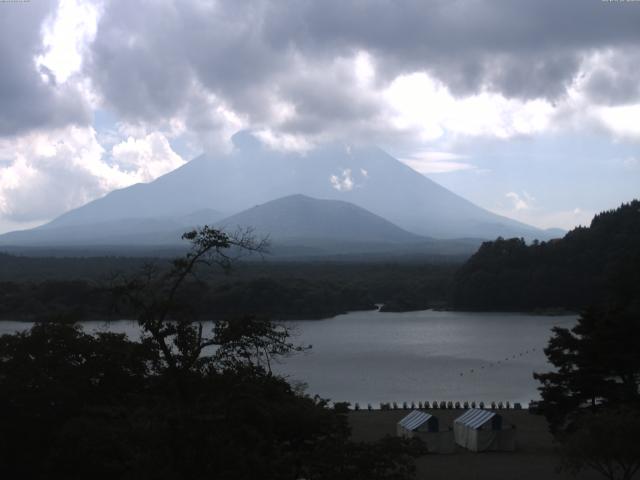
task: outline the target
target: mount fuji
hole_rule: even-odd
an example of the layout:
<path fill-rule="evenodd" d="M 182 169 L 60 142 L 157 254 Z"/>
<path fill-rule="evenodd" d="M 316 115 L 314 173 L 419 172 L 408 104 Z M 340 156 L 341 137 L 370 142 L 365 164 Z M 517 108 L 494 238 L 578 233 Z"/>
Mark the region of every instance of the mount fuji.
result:
<path fill-rule="evenodd" d="M 375 233 L 384 221 L 386 234 L 395 229 L 403 234 L 397 236 L 409 242 L 419 237 L 429 237 L 433 239 L 519 237 L 544 240 L 557 235 L 556 231 L 542 230 L 488 211 L 448 190 L 376 147 L 336 145 L 323 146 L 303 154 L 270 150 L 248 132 L 240 132 L 233 137 L 235 147 L 229 155 L 201 155 L 179 168 L 147 184 L 138 184 L 115 191 L 64 214 L 45 225 L 29 230 L 8 233 L 0 237 L 0 245 L 35 246 L 142 245 L 179 243 L 179 229 L 207 223 L 222 225 L 228 217 L 283 197 L 290 197 L 287 206 L 312 199 L 341 201 L 341 213 L 357 211 L 361 220 L 360 229 L 372 235 L 371 240 L 378 241 Z M 280 221 L 289 230 L 289 237 L 311 238 L 296 231 L 295 221 L 285 213 L 280 213 Z M 327 208 L 317 208 L 314 218 L 311 223 L 321 224 Z M 260 218 L 254 215 L 249 223 L 261 223 Z M 340 220 L 348 225 L 348 216 Z M 335 237 L 341 229 L 333 229 Z M 272 223 L 272 228 L 278 230 L 278 225 Z M 376 228 L 369 225 L 372 220 Z"/>

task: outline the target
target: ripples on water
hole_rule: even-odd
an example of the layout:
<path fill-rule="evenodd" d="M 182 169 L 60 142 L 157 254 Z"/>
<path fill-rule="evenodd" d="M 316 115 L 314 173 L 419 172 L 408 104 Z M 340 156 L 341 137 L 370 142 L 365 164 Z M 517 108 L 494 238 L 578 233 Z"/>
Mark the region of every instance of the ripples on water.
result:
<path fill-rule="evenodd" d="M 576 316 L 540 316 L 524 314 L 422 311 L 401 313 L 353 312 L 324 320 L 285 323 L 294 331 L 296 343 L 314 345 L 309 352 L 296 355 L 281 361 L 276 370 L 293 380 L 308 383 L 308 393 L 339 401 L 359 402 L 361 406 L 390 401 L 485 401 L 508 401 L 525 403 L 538 397 L 537 384 L 532 377 L 533 371 L 547 371 L 549 367 L 543 352 L 554 325 L 569 327 L 575 323 Z M 133 338 L 139 338 L 137 323 L 129 321 L 116 321 L 107 324 L 103 322 L 82 322 L 88 332 L 105 330 L 126 333 Z M 0 322 L 0 334 L 28 328 L 30 324 L 18 322 Z"/>

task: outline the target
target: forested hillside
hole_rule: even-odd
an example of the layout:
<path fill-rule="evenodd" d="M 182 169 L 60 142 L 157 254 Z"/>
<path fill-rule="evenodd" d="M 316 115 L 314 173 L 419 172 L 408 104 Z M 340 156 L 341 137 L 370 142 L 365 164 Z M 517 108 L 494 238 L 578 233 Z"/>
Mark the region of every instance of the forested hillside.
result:
<path fill-rule="evenodd" d="M 260 314 L 276 319 L 311 319 L 328 317 L 351 310 L 373 309 L 376 303 L 384 303 L 387 311 L 417 310 L 444 305 L 449 297 L 451 282 L 459 263 L 371 263 L 333 262 L 298 263 L 253 262 L 237 264 L 229 275 L 219 272 L 204 273 L 186 286 L 182 294 L 201 319 L 208 319 L 247 314 Z M 4 256 L 0 254 L 0 319 L 15 320 L 43 320 L 51 317 L 62 316 L 83 320 L 130 318 L 131 312 L 114 310 L 109 286 L 114 275 L 129 277 L 150 261 L 160 270 L 168 265 L 167 259 L 77 258 L 37 258 Z"/>
<path fill-rule="evenodd" d="M 616 209 L 596 215 L 589 226 L 576 228 L 561 239 L 527 245 L 523 239 L 500 239 L 484 243 L 456 274 L 453 290 L 453 306 L 458 309 L 481 310 L 581 309 L 588 305 L 608 301 L 627 301 L 640 297 L 640 201 L 635 200 Z"/>

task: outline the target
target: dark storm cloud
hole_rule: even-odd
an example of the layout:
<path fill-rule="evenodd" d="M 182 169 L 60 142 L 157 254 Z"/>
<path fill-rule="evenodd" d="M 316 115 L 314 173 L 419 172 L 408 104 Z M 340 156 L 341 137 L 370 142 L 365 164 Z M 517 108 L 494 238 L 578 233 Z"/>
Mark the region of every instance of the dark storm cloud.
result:
<path fill-rule="evenodd" d="M 179 108 L 184 102 L 191 77 L 191 69 L 185 53 L 187 47 L 180 39 L 181 31 L 184 27 L 178 12 L 168 4 L 159 2 L 152 9 L 147 2 L 129 2 L 116 1 L 109 2 L 98 25 L 98 33 L 91 47 L 89 57 L 85 59 L 86 67 L 95 85 L 105 97 L 106 101 L 123 115 L 136 119 L 167 115 Z"/>
<path fill-rule="evenodd" d="M 34 58 L 42 52 L 41 27 L 44 20 L 54 10 L 56 1 L 36 1 L 25 3 L 0 3 L 0 58 L 2 63 L 0 67 L 0 136 L 12 135 L 36 128 L 61 126 L 71 123 L 86 123 L 89 118 L 89 112 L 81 96 L 72 86 L 56 84 L 54 75 L 43 67 L 37 68 Z M 41 78 L 42 74 L 46 77 L 46 81 Z"/>
<path fill-rule="evenodd" d="M 595 66 L 594 71 L 586 81 L 585 89 L 590 98 L 597 103 L 609 105 L 620 105 L 635 102 L 640 98 L 640 52 L 636 46 L 632 49 L 606 53 L 604 59 L 599 65 Z"/>
<path fill-rule="evenodd" d="M 382 86 L 400 74 L 423 70 L 445 83 L 456 96 L 487 90 L 522 99 L 545 98 L 553 101 L 561 99 L 578 74 L 585 59 L 597 51 L 610 50 L 624 52 L 637 47 L 640 42 L 640 2 L 612 3 L 595 0 L 492 1 L 470 0 L 422 1 L 340 0 L 273 2 L 219 2 L 207 7 L 203 1 L 151 2 L 140 0 L 114 0 L 106 3 L 87 70 L 108 104 L 130 120 L 156 119 L 177 113 L 193 100 L 193 89 L 204 88 L 235 111 L 258 123 L 273 121 L 273 99 L 295 106 L 295 117 L 285 120 L 289 131 L 310 131 L 324 128 L 333 121 L 377 117 L 376 102 L 359 89 L 353 80 L 341 74 L 338 58 L 346 58 L 363 49 L 371 54 L 376 64 L 377 82 Z M 638 77 L 638 62 L 621 53 L 609 69 L 598 70 L 588 82 L 587 94 L 598 103 L 616 103 L 638 99 L 638 88 L 625 87 L 624 94 L 610 87 L 611 81 L 631 82 Z"/>
<path fill-rule="evenodd" d="M 331 127 L 338 128 L 355 123 L 361 118 L 370 119 L 379 114 L 380 106 L 376 103 L 374 98 L 367 98 L 356 89 L 337 82 L 307 80 L 296 82 L 287 91 L 287 98 L 295 106 L 297 115 L 289 121 L 283 123 L 283 127 L 293 133 L 313 133 L 328 128 L 327 119 L 331 119 Z"/>
<path fill-rule="evenodd" d="M 449 0 L 425 2 L 420 0 L 399 2 L 373 0 L 368 2 L 328 0 L 321 2 L 295 2 L 295 6 L 280 2 L 267 23 L 267 35 L 275 42 L 285 44 L 294 40 L 301 50 L 328 52 L 360 47 L 377 55 L 384 66 L 383 72 L 392 77 L 398 74 L 418 70 L 430 71 L 460 93 L 471 93 L 485 87 L 516 97 L 554 97 L 560 95 L 573 77 L 583 56 L 594 49 L 637 45 L 640 40 L 640 4 L 618 4 L 592 0 L 453 1 Z"/>
<path fill-rule="evenodd" d="M 265 103 L 252 96 L 255 89 L 268 82 L 269 74 L 287 70 L 286 54 L 271 48 L 261 36 L 261 11 L 244 2 L 230 2 L 222 7 L 212 9 L 201 6 L 201 2 L 150 2 L 110 1 L 98 27 L 98 31 L 88 63 L 88 71 L 109 102 L 121 113 L 132 119 L 144 119 L 166 116 L 180 108 L 196 86 L 202 86 L 214 94 L 219 95 L 240 110 L 259 109 Z"/>

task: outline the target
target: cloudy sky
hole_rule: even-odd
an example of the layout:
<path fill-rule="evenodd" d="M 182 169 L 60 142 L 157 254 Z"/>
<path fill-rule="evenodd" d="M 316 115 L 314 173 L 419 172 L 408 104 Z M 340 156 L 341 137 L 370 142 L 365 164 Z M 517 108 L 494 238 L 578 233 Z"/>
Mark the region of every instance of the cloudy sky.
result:
<path fill-rule="evenodd" d="M 305 150 L 324 142 L 355 142 L 377 144 L 418 171 L 485 208 L 542 227 L 571 227 L 589 222 L 594 213 L 640 196 L 640 1 L 562 0 L 367 0 L 217 1 L 197 0 L 0 0 L 0 232 L 37 225 L 114 189 L 155 179 L 205 151 L 223 154 L 231 149 L 231 134 L 249 128 L 273 149 Z"/>

